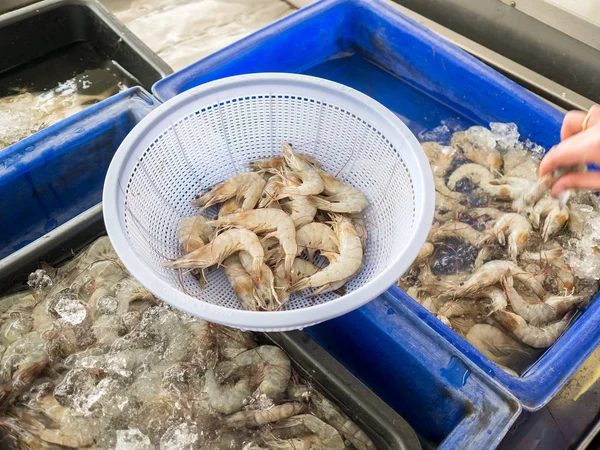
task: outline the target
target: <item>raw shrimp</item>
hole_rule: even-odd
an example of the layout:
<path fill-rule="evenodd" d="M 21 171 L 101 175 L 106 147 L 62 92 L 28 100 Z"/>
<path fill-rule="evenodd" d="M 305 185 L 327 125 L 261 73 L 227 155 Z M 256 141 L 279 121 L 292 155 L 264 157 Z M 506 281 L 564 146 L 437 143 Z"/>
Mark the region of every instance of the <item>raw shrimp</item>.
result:
<path fill-rule="evenodd" d="M 368 206 L 368 201 L 361 191 L 341 181 L 334 176 L 322 171 L 318 172 L 323 181 L 324 185 L 323 193 L 325 197 L 312 197 L 312 201 L 318 209 L 334 212 L 341 213 L 353 214 L 362 212 Z"/>
<path fill-rule="evenodd" d="M 436 192 L 436 206 L 435 217 L 438 221 L 442 223 L 457 219 L 465 208 L 464 206 L 460 204 L 457 200 L 444 196 Z"/>
<path fill-rule="evenodd" d="M 212 240 L 214 228 L 206 224 L 206 220 L 203 216 L 197 215 L 199 216 L 194 216 L 183 218 L 179 224 L 177 231 L 178 240 L 183 249 L 184 253 L 189 253 L 201 247 Z"/>
<path fill-rule="evenodd" d="M 429 232 L 428 240 L 434 243 L 442 241 L 449 238 L 456 238 L 468 243 L 479 249 L 488 238 L 488 234 L 477 231 L 469 225 L 461 222 L 450 222 L 443 225 L 435 227 Z"/>
<path fill-rule="evenodd" d="M 338 216 L 333 218 L 334 222 L 333 226 L 339 243 L 339 257 L 337 254 L 328 252 L 321 252 L 331 263 L 319 272 L 309 277 L 299 281 L 293 284 L 290 289 L 294 292 L 308 288 L 320 288 L 315 292 L 320 292 L 324 289 L 328 288 L 331 284 L 342 280 L 346 280 L 357 272 L 362 265 L 363 252 L 361 241 L 357 234 L 356 230 L 347 218 Z"/>
<path fill-rule="evenodd" d="M 227 215 L 240 211 L 240 205 L 236 199 L 237 198 L 231 198 L 223 203 L 219 209 L 217 218 L 220 218 Z"/>
<path fill-rule="evenodd" d="M 480 291 L 478 295 L 480 297 L 489 299 L 490 303 L 489 307 L 491 312 L 499 311 L 506 309 L 508 302 L 506 293 L 501 289 L 495 286 L 490 286 Z"/>
<path fill-rule="evenodd" d="M 433 253 L 435 249 L 434 245 L 430 242 L 426 242 L 420 250 L 418 255 L 414 262 L 414 264 L 419 265 L 426 263 L 428 259 Z"/>
<path fill-rule="evenodd" d="M 240 226 L 257 233 L 271 232 L 263 238 L 266 239 L 273 237 L 278 239 L 285 255 L 285 263 L 286 273 L 290 273 L 292 265 L 298 251 L 298 247 L 296 239 L 296 230 L 294 222 L 285 212 L 273 209 L 260 209 L 254 210 L 244 211 L 221 217 L 222 218 L 207 223 L 213 226 Z M 264 259 L 264 252 L 261 245 L 261 249 Z M 213 245 L 217 238 L 210 244 Z"/>
<path fill-rule="evenodd" d="M 473 274 L 463 285 L 455 288 L 446 294 L 456 298 L 473 296 L 487 287 L 500 282 L 503 277 L 510 275 L 532 290 L 539 298 L 544 298 L 545 291 L 541 283 L 514 263 L 510 261 L 490 261 L 479 268 Z"/>
<path fill-rule="evenodd" d="M 284 211 L 289 214 L 297 228 L 307 224 L 312 223 L 317 212 L 317 208 L 309 198 L 305 196 L 290 196 L 290 200 L 287 202 L 281 205 Z"/>
<path fill-rule="evenodd" d="M 307 393 L 310 402 L 314 407 L 311 412 L 320 419 L 334 428 L 358 450 L 375 450 L 376 448 L 370 438 L 351 420 L 344 414 L 327 398 L 317 391 L 311 391 Z M 301 389 L 297 391 L 300 398 L 295 398 L 300 401 L 307 389 Z"/>
<path fill-rule="evenodd" d="M 270 268 L 265 263 L 262 266 L 260 280 L 254 281 L 255 287 L 255 295 L 260 301 L 260 305 L 265 304 L 267 310 L 275 310 L 278 304 L 278 299 L 274 285 L 274 275 Z M 253 260 L 251 255 L 247 252 L 241 251 L 238 256 L 242 266 L 246 272 L 250 272 L 252 269 Z"/>
<path fill-rule="evenodd" d="M 469 278 L 469 274 L 465 273 L 461 273 L 453 275 L 438 276 L 434 276 L 428 263 L 421 268 L 421 285 L 424 290 L 432 295 L 441 295 L 451 290 L 456 288 L 456 285 L 463 283 Z"/>
<path fill-rule="evenodd" d="M 545 176 L 541 178 L 529 188 L 522 192 L 520 196 L 513 202 L 513 209 L 519 212 L 535 204 L 547 194 L 554 182 L 567 173 L 574 172 L 584 171 L 587 169 L 585 165 L 577 165 L 575 166 L 563 167 L 558 169 L 551 173 L 546 174 Z"/>
<path fill-rule="evenodd" d="M 279 171 L 283 169 L 286 165 L 286 161 L 283 156 L 277 156 L 275 157 L 255 160 L 249 163 L 250 168 L 255 171 L 264 172 Z M 318 168 L 322 167 L 321 166 L 320 162 L 315 158 L 308 154 L 300 152 L 294 152 L 297 156 L 303 159 L 307 162 Z"/>
<path fill-rule="evenodd" d="M 542 234 L 545 243 L 546 242 L 557 234 L 562 229 L 569 219 L 569 208 L 566 206 L 562 208 L 559 201 L 550 197 L 542 198 L 533 208 L 532 221 L 535 228 L 539 228 L 541 219 L 545 219 Z"/>
<path fill-rule="evenodd" d="M 338 239 L 335 232 L 328 226 L 321 223 L 313 222 L 299 228 L 296 232 L 296 238 L 298 246 L 298 255 L 301 255 L 305 250 L 309 261 L 313 260 L 316 251 L 325 252 L 339 252 L 339 248 Z"/>
<path fill-rule="evenodd" d="M 565 314 L 583 301 L 583 297 L 575 296 L 572 295 L 551 297 L 544 302 L 534 303 L 525 300 L 516 290 L 508 280 L 504 279 L 502 284 L 514 312 L 523 318 L 527 322 L 537 326 L 546 324 L 561 318 Z"/>
<path fill-rule="evenodd" d="M 279 198 L 282 198 L 293 195 L 318 195 L 324 190 L 324 183 L 316 168 L 300 155 L 295 152 L 290 144 L 284 143 L 282 146 L 282 153 L 287 165 L 293 171 L 289 174 L 302 180 L 301 184 L 297 185 L 290 185 L 286 186 L 281 189 Z"/>
<path fill-rule="evenodd" d="M 529 236 L 532 230 L 531 225 L 527 219 L 519 214 L 511 213 L 507 213 L 499 218 L 493 227 L 494 233 L 501 245 L 505 245 L 507 239 L 508 243 L 509 254 L 512 260 L 516 262 L 519 254 L 523 252 L 527 244 Z"/>
<path fill-rule="evenodd" d="M 454 133 L 451 139 L 451 146 L 460 150 L 466 158 L 493 171 L 498 172 L 502 166 L 503 160 L 501 155 L 496 148 L 496 143 L 493 134 L 486 128 L 479 126 L 469 127 L 467 131 Z"/>
<path fill-rule="evenodd" d="M 229 427 L 233 427 L 237 428 L 242 427 L 258 427 L 270 423 L 279 421 L 297 415 L 305 408 L 303 404 L 295 402 L 273 406 L 265 410 L 256 410 L 240 411 L 224 418 L 224 424 Z"/>
<path fill-rule="evenodd" d="M 195 268 L 206 268 L 220 263 L 229 256 L 234 253 L 243 250 L 252 255 L 253 260 L 252 267 L 252 275 L 260 281 L 262 268 L 264 260 L 264 251 L 256 234 L 244 228 L 235 228 L 225 231 L 218 235 L 208 244 L 174 261 L 165 262 L 164 266 L 168 268 L 178 269 Z"/>
<path fill-rule="evenodd" d="M 288 384 L 291 374 L 291 366 L 290 361 L 286 354 L 279 347 L 273 346 L 263 345 L 256 348 L 242 352 L 230 361 L 222 362 L 218 367 L 219 372 L 223 374 L 223 378 L 227 379 L 236 369 L 250 366 L 255 368 L 250 372 L 260 374 L 257 389 L 259 393 L 264 394 L 269 398 L 274 399 L 279 399 L 287 389 Z"/>
<path fill-rule="evenodd" d="M 243 309 L 251 311 L 257 311 L 257 305 L 264 309 L 267 309 L 267 303 L 256 296 L 252 279 L 241 264 L 238 254 L 234 254 L 225 259 L 223 264 L 227 278 L 238 298 Z"/>
<path fill-rule="evenodd" d="M 219 384 L 215 375 L 213 368 L 209 368 L 205 374 L 205 381 L 204 390 L 208 398 L 209 405 L 218 412 L 224 414 L 231 414 L 241 409 L 245 402 L 252 394 L 252 389 L 249 378 L 243 377 L 232 386 L 223 386 Z"/>
<path fill-rule="evenodd" d="M 276 200 L 279 195 L 279 191 L 283 188 L 284 182 L 282 175 L 272 175 L 266 182 L 265 186 L 261 195 L 261 198 L 258 204 L 258 208 L 266 208 L 270 206 Z"/>
<path fill-rule="evenodd" d="M 433 172 L 434 176 L 439 177 L 445 177 L 452 165 L 452 161 L 457 151 L 451 147 L 443 146 L 434 142 L 425 142 L 421 144 L 422 148 L 428 159 Z"/>
<path fill-rule="evenodd" d="M 494 314 L 495 319 L 499 321 L 506 329 L 514 334 L 519 340 L 525 344 L 535 348 L 546 348 L 552 345 L 564 331 L 569 324 L 572 318 L 572 314 L 565 315 L 563 319 L 550 325 L 540 328 L 530 325 L 519 315 L 505 311 L 499 311 Z"/>
<path fill-rule="evenodd" d="M 355 228 L 361 240 L 363 248 L 363 252 L 366 252 L 368 237 L 368 235 L 366 223 L 366 219 L 362 213 L 354 214 L 348 216 L 348 217 L 352 224 Z"/>
<path fill-rule="evenodd" d="M 495 199 L 503 201 L 512 201 L 518 198 L 525 191 L 530 187 L 531 183 L 520 179 L 508 178 L 501 181 L 497 180 L 494 180 L 487 184 L 482 184 L 482 190 Z"/>
<path fill-rule="evenodd" d="M 571 291 L 575 284 L 575 277 L 568 265 L 564 260 L 562 247 L 556 246 L 557 247 L 547 248 L 537 252 L 524 252 L 520 257 L 520 261 L 524 263 L 536 264 L 541 269 L 548 265 L 554 270 L 552 270 L 560 284 L 560 290 Z"/>
<path fill-rule="evenodd" d="M 300 434 L 302 437 L 285 440 L 276 440 L 276 442 L 266 442 L 271 448 L 284 449 L 299 449 L 344 450 L 346 447 L 342 438 L 336 429 L 312 415 L 306 414 L 302 414 L 284 420 L 277 423 L 273 426 L 276 429 L 281 429 L 290 428 L 307 430 L 310 434 L 303 433 L 299 431 L 294 431 L 294 435 Z"/>
<path fill-rule="evenodd" d="M 480 186 L 489 184 L 494 179 L 494 175 L 487 169 L 481 165 L 472 163 L 463 165 L 456 169 L 449 177 L 447 185 L 450 190 L 455 190 L 457 183 L 461 180 L 466 179 L 470 180 L 474 184 Z"/>
<path fill-rule="evenodd" d="M 535 352 L 527 348 L 520 343 L 509 336 L 501 330 L 489 324 L 475 324 L 466 335 L 466 340 L 480 351 L 485 356 L 505 370 L 514 375 L 518 376 L 512 368 L 517 366 L 525 358 L 530 359 L 534 356 Z"/>
<path fill-rule="evenodd" d="M 281 305 L 285 305 L 290 297 L 289 289 L 290 285 L 300 280 L 315 274 L 320 270 L 320 268 L 308 261 L 298 258 L 296 258 L 293 265 L 291 276 L 286 276 L 283 262 L 280 262 L 276 267 L 274 272 L 275 278 L 275 288 L 279 298 Z"/>
<path fill-rule="evenodd" d="M 259 200 L 266 182 L 258 173 L 246 172 L 235 175 L 227 180 L 214 186 L 206 193 L 200 196 L 191 202 L 191 206 L 200 206 L 204 210 L 215 204 L 224 202 L 235 197 L 238 203 L 241 203 L 241 210 L 249 210 L 255 207 Z"/>

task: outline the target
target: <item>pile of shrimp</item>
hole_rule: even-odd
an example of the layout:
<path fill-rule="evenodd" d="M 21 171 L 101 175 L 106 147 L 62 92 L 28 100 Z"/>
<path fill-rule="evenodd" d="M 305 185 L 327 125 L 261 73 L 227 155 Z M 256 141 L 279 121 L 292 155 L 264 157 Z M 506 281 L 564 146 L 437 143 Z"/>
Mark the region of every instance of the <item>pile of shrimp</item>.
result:
<path fill-rule="evenodd" d="M 290 144 L 283 143 L 282 156 L 250 162 L 251 171 L 238 174 L 214 186 L 193 201 L 191 205 L 201 207 L 199 215 L 183 218 L 178 228 L 178 239 L 184 254 L 180 259 L 164 263 L 167 268 L 190 270 L 204 282 L 203 270 L 213 266 L 222 266 L 242 308 L 253 311 L 276 311 L 284 307 L 293 293 L 311 289 L 310 297 L 332 291 L 343 295 L 345 284 L 361 270 L 367 237 L 363 211 L 367 206 L 367 200 L 361 192 L 326 172 L 316 160 L 308 155 L 295 152 Z M 201 214 L 215 205 L 220 205 L 217 217 L 213 220 Z M 326 267 L 318 263 L 323 260 L 327 261 Z"/>
<path fill-rule="evenodd" d="M 524 144 L 516 139 L 509 143 L 485 127 L 475 126 L 465 131 L 454 132 L 448 146 L 432 142 L 421 143 L 434 175 L 436 194 L 436 209 L 434 223 L 417 259 L 397 284 L 445 324 L 450 327 L 503 369 L 515 376 L 527 369 L 544 349 L 552 345 L 567 328 L 578 308 L 583 308 L 598 288 L 596 280 L 577 277 L 571 268 L 566 250 L 568 243 L 583 237 L 586 210 L 600 211 L 599 203 L 595 195 L 566 193 L 555 199 L 550 196 L 549 188 L 560 173 L 555 173 L 538 180 L 539 154 L 528 150 L 529 143 Z M 591 247 L 585 251 L 591 254 L 595 250 Z M 565 170 L 583 170 L 578 167 Z M 490 124 L 497 127 L 506 124 Z"/>
<path fill-rule="evenodd" d="M 106 237 L 99 239 L 67 264 L 57 268 L 44 264 L 29 277 L 29 288 L 0 299 L 0 447 L 37 450 L 62 448 L 171 450 L 266 449 L 338 449 L 373 450 L 375 446 L 366 434 L 331 401 L 296 374 L 287 355 L 277 346 L 257 344 L 252 335 L 197 319 L 163 304 L 127 273 Z"/>

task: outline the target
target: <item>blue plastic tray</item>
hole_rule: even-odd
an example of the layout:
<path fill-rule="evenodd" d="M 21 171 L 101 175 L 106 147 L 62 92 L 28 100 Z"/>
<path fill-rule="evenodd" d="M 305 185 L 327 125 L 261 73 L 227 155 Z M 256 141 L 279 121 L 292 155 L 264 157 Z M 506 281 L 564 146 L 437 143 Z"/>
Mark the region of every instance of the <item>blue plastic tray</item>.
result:
<path fill-rule="evenodd" d="M 484 373 L 439 336 L 404 305 L 386 293 L 366 306 L 334 320 L 323 323 L 306 330 L 308 334 L 393 408 L 413 427 L 425 449 L 477 449 L 488 450 L 496 447 L 520 412 L 520 404 L 506 390 L 489 379 Z"/>
<path fill-rule="evenodd" d="M 380 1 L 326 0 L 298 12 L 199 62 L 156 83 L 152 90 L 160 99 L 165 100 L 192 87 L 218 78 L 253 72 L 289 72 L 310 74 L 333 80 L 355 88 L 378 100 L 398 115 L 417 136 L 445 122 L 451 127 L 464 128 L 474 124 L 488 125 L 492 121 L 517 123 L 523 139 L 529 139 L 547 148 L 558 142 L 563 114 L 526 90 L 415 22 Z M 501 370 L 451 330 L 445 327 L 407 295 L 394 288 L 392 292 L 400 302 L 419 314 L 426 322 L 515 395 L 528 410 L 536 410 L 545 405 L 600 342 L 600 302 L 594 302 L 560 339 L 520 378 L 513 377 Z"/>
<path fill-rule="evenodd" d="M 142 88 L 132 88 L 88 108 L 19 142 L 0 151 L 0 208 L 4 213 L 0 215 L 0 260 L 101 201 L 102 188 L 106 172 L 113 155 L 124 138 L 137 123 L 160 103 Z"/>

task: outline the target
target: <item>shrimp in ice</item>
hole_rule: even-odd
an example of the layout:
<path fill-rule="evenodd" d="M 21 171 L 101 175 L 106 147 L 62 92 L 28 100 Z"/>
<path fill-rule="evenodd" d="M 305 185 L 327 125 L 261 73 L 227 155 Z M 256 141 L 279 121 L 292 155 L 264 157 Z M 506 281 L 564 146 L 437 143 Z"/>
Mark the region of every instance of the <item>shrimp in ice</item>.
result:
<path fill-rule="evenodd" d="M 339 250 L 339 246 L 338 239 L 335 232 L 328 226 L 321 223 L 313 222 L 299 228 L 296 233 L 296 237 L 298 245 L 298 255 L 301 255 L 305 250 L 309 261 L 313 260 L 316 251 L 325 252 L 332 252 L 337 253 Z"/>
<path fill-rule="evenodd" d="M 439 177 L 445 177 L 447 173 L 451 168 L 453 159 L 457 151 L 453 147 L 443 146 L 434 142 L 423 142 L 421 146 L 428 159 L 433 172 L 434 176 Z"/>
<path fill-rule="evenodd" d="M 284 143 L 282 146 L 282 153 L 285 160 L 286 164 L 290 169 L 292 173 L 286 172 L 286 176 L 290 175 L 301 180 L 300 184 L 288 185 L 282 188 L 280 192 L 279 199 L 292 195 L 317 195 L 324 191 L 324 183 L 316 168 L 312 164 L 299 154 L 295 152 L 290 144 Z"/>
<path fill-rule="evenodd" d="M 463 165 L 456 169 L 450 176 L 447 184 L 448 188 L 454 191 L 458 182 L 464 179 L 467 179 L 476 185 L 480 186 L 489 184 L 494 179 L 494 175 L 486 168 L 479 164 L 472 163 Z"/>
<path fill-rule="evenodd" d="M 502 201 L 512 201 L 518 198 L 526 190 L 530 187 L 531 183 L 526 181 L 510 177 L 500 180 L 493 180 L 489 183 L 481 186 L 484 192 L 495 199 Z"/>
<path fill-rule="evenodd" d="M 434 184 L 436 192 L 436 196 L 439 195 L 459 201 L 463 201 L 467 198 L 464 194 L 450 190 L 446 185 L 445 181 L 440 177 L 434 177 Z"/>
<path fill-rule="evenodd" d="M 271 448 L 275 448 L 280 450 L 305 449 L 338 450 L 344 450 L 346 447 L 344 441 L 337 430 L 320 419 L 310 414 L 301 414 L 281 421 L 273 425 L 275 430 L 290 429 L 290 439 L 265 439 L 265 443 Z"/>
<path fill-rule="evenodd" d="M 259 280 L 261 279 L 262 268 L 264 261 L 264 250 L 256 234 L 251 231 L 244 228 L 235 228 L 225 231 L 218 235 L 208 244 L 174 261 L 165 262 L 164 266 L 168 268 L 177 269 L 193 269 L 198 268 L 202 269 L 207 268 L 213 265 L 220 264 L 229 256 L 239 251 L 245 251 L 252 255 L 253 260 L 252 267 L 252 276 Z"/>
<path fill-rule="evenodd" d="M 565 314 L 583 301 L 583 297 L 571 295 L 551 297 L 543 302 L 534 303 L 524 299 L 516 290 L 509 281 L 505 279 L 502 284 L 514 312 L 523 318 L 527 322 L 537 326 L 544 325 L 561 318 Z"/>
<path fill-rule="evenodd" d="M 216 411 L 223 414 L 231 414 L 241 409 L 244 404 L 250 397 L 253 391 L 249 378 L 243 377 L 233 385 L 221 385 L 218 381 L 213 368 L 209 368 L 205 374 L 205 381 L 204 390 L 207 396 L 209 404 Z"/>
<path fill-rule="evenodd" d="M 333 217 L 334 222 L 333 225 L 339 245 L 339 256 L 333 253 L 327 252 L 321 252 L 331 263 L 319 272 L 309 277 L 299 281 L 293 284 L 290 289 L 293 292 L 309 288 L 318 288 L 322 289 L 326 286 L 328 287 L 333 283 L 350 278 L 359 270 L 362 265 L 363 253 L 361 241 L 357 234 L 356 230 L 346 217 Z"/>
<path fill-rule="evenodd" d="M 263 345 L 256 348 L 242 352 L 236 356 L 230 361 L 221 362 L 218 366 L 218 371 L 223 375 L 223 379 L 227 379 L 232 373 L 238 369 L 246 367 L 254 369 L 247 372 L 259 375 L 256 380 L 257 391 L 271 399 L 276 400 L 281 398 L 287 389 L 291 374 L 291 364 L 289 359 L 283 350 L 275 346 Z"/>
<path fill-rule="evenodd" d="M 571 172 L 578 172 L 587 170 L 586 165 L 577 165 L 573 166 L 563 167 L 549 173 L 540 178 L 537 182 L 532 184 L 529 188 L 523 191 L 513 204 L 513 207 L 518 213 L 534 205 L 546 195 L 555 181 L 562 177 L 564 175 Z"/>
<path fill-rule="evenodd" d="M 525 344 L 535 348 L 546 348 L 551 346 L 565 330 L 569 324 L 572 318 L 572 313 L 566 315 L 559 321 L 541 328 L 529 324 L 519 315 L 506 311 L 499 311 L 494 314 L 494 318 L 509 331 L 513 333 L 515 337 Z"/>
<path fill-rule="evenodd" d="M 542 231 L 544 242 L 546 242 L 557 234 L 565 225 L 569 219 L 569 209 L 567 206 L 561 207 L 559 200 L 549 197 L 545 197 L 538 202 L 533 208 L 532 213 L 532 223 L 536 229 L 540 226 L 541 220 L 545 219 Z"/>
<path fill-rule="evenodd" d="M 259 209 L 255 210 L 243 211 L 222 217 L 216 220 L 207 222 L 208 224 L 216 227 L 223 226 L 241 226 L 258 234 L 263 233 L 269 233 L 263 238 L 266 239 L 273 237 L 278 239 L 285 255 L 285 264 L 286 272 L 289 274 L 298 251 L 298 246 L 296 240 L 296 230 L 294 222 L 290 216 L 283 211 L 272 209 Z"/>
<path fill-rule="evenodd" d="M 512 260 L 516 262 L 519 254 L 523 252 L 527 244 L 529 236 L 532 230 L 531 225 L 525 217 L 519 214 L 513 213 L 506 213 L 497 220 L 493 227 L 493 232 L 501 245 L 508 243 L 509 254 Z"/>
<path fill-rule="evenodd" d="M 454 133 L 451 139 L 451 146 L 461 151 L 466 158 L 495 172 L 499 172 L 502 166 L 503 162 L 502 156 L 496 148 L 496 141 L 490 130 L 480 126 L 474 126 L 463 132 L 458 132 Z"/>
<path fill-rule="evenodd" d="M 331 212 L 353 214 L 362 212 L 368 206 L 368 201 L 361 191 L 341 181 L 334 176 L 322 171 L 318 172 L 323 181 L 324 185 L 323 193 L 324 197 L 311 197 L 312 201 L 318 209 Z"/>
<path fill-rule="evenodd" d="M 212 240 L 214 228 L 206 224 L 206 218 L 199 215 L 197 216 L 193 216 L 182 219 L 178 227 L 177 232 L 178 240 L 185 254 L 198 249 Z"/>
<path fill-rule="evenodd" d="M 226 426 L 238 428 L 241 427 L 257 427 L 289 418 L 295 416 L 303 411 L 305 407 L 302 403 L 294 402 L 273 406 L 267 409 L 261 410 L 254 410 L 240 411 L 224 418 L 223 421 Z"/>
<path fill-rule="evenodd" d="M 470 244 L 479 249 L 488 239 L 488 234 L 476 230 L 466 223 L 458 222 L 450 222 L 445 224 L 435 227 L 430 231 L 428 238 L 429 241 L 435 243 L 451 238 L 457 238 Z"/>
<path fill-rule="evenodd" d="M 535 293 L 538 297 L 543 299 L 545 295 L 545 290 L 542 284 L 528 273 L 524 271 L 516 264 L 510 261 L 504 261 L 496 260 L 484 264 L 478 269 L 473 274 L 462 286 L 456 287 L 446 294 L 457 298 L 474 296 L 485 288 L 493 285 L 501 281 L 504 276 L 512 276 Z"/>
<path fill-rule="evenodd" d="M 543 249 L 538 252 L 524 252 L 520 257 L 520 262 L 531 264 L 536 264 L 539 269 L 544 269 L 548 267 L 551 269 L 550 275 L 555 277 L 559 286 L 558 291 L 571 291 L 575 285 L 575 276 L 564 259 L 563 254 L 563 249 L 559 245 L 557 246 Z"/>
<path fill-rule="evenodd" d="M 237 202 L 241 204 L 241 210 L 249 210 L 255 207 L 259 201 L 265 185 L 265 181 L 259 174 L 251 172 L 246 172 L 235 175 L 227 180 L 214 186 L 206 193 L 199 196 L 191 202 L 192 206 L 200 206 L 204 210 L 215 204 L 224 202 L 232 198 L 236 198 Z"/>

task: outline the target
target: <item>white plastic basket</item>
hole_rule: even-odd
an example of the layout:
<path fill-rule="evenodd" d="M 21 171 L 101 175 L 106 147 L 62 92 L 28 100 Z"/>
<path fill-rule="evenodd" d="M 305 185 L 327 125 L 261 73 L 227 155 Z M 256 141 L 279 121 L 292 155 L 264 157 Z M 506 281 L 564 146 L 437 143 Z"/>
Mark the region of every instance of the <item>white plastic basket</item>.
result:
<path fill-rule="evenodd" d="M 416 138 L 394 114 L 373 99 L 348 87 L 322 79 L 300 75 L 264 73 L 232 77 L 208 83 L 180 94 L 159 107 L 140 122 L 125 139 L 114 156 L 107 175 L 103 196 L 104 215 L 109 238 L 130 273 L 159 298 L 181 310 L 210 321 L 247 330 L 278 331 L 303 328 L 347 313 L 365 304 L 383 292 L 408 269 L 425 241 L 433 217 L 435 193 L 430 166 Z M 291 142 L 297 150 L 314 155 L 328 171 L 361 190 L 370 201 L 366 213 L 368 241 L 363 270 L 347 284 L 347 294 L 342 297 L 332 293 L 312 298 L 296 294 L 281 312 L 242 311 L 222 269 L 209 271 L 204 290 L 193 276 L 162 267 L 164 260 L 181 256 L 176 230 L 181 218 L 197 213 L 198 209 L 190 206 L 190 201 L 209 187 L 247 169 L 248 161 L 280 154 L 281 142 Z"/>

